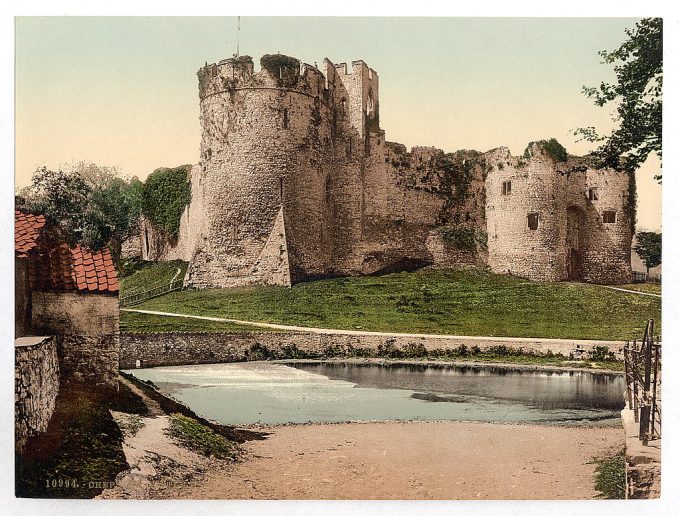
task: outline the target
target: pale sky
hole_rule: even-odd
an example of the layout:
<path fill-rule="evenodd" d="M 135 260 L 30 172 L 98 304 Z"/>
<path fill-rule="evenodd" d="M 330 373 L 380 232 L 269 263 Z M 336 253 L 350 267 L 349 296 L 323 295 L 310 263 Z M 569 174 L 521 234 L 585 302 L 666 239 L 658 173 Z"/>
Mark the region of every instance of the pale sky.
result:
<path fill-rule="evenodd" d="M 314 65 L 327 57 L 335 63 L 363 59 L 380 76 L 380 116 L 387 140 L 408 145 L 436 146 L 448 152 L 466 148 L 484 151 L 503 145 L 520 155 L 529 141 L 555 137 L 573 154 L 585 154 L 593 144 L 575 142 L 572 129 L 593 125 L 604 132 L 611 128 L 610 111 L 596 106 L 581 93 L 582 85 L 595 85 L 615 78 L 610 65 L 601 64 L 598 50 L 615 48 L 626 39 L 624 28 L 634 26 L 635 18 L 261 18 L 241 17 L 240 51 L 253 57 L 257 68 L 261 54 L 282 52 Z M 231 56 L 236 50 L 236 18 L 150 18 L 57 17 L 16 19 L 16 185 L 26 185 L 37 166 L 57 167 L 83 160 L 118 168 L 143 180 L 154 168 L 198 162 L 200 133 L 196 70 L 205 63 Z M 638 229 L 661 229 L 661 188 L 651 177 L 659 172 L 659 162 L 653 158 L 638 173 Z"/>

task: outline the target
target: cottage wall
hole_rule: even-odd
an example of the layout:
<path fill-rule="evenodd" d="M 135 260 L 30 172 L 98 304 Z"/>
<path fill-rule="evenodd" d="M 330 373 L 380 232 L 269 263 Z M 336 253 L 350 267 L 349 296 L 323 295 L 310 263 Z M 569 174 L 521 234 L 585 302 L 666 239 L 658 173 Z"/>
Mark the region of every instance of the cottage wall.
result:
<path fill-rule="evenodd" d="M 55 402 L 59 389 L 59 368 L 57 354 L 57 345 L 54 337 L 23 337 L 15 340 L 15 446 L 20 453 L 29 437 L 46 430 L 55 407 Z"/>
<path fill-rule="evenodd" d="M 61 374 L 64 381 L 83 381 L 94 385 L 101 384 L 115 384 L 117 380 L 119 352 L 119 334 L 118 297 L 112 295 L 72 292 L 34 291 L 32 298 L 32 326 L 35 332 L 46 335 L 56 335 Z"/>

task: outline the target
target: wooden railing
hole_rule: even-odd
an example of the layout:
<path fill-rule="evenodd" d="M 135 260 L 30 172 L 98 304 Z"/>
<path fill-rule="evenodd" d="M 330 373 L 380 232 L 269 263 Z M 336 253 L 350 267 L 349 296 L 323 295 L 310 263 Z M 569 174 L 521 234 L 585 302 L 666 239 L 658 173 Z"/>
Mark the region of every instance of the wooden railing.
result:
<path fill-rule="evenodd" d="M 661 284 L 661 275 L 649 274 L 645 272 L 639 272 L 633 271 L 631 277 L 631 283 L 652 283 Z"/>
<path fill-rule="evenodd" d="M 624 348 L 624 357 L 626 381 L 627 388 L 626 393 L 628 406 L 634 413 L 635 422 L 640 424 L 639 436 L 644 445 L 647 445 L 649 440 L 658 439 L 661 435 L 661 345 L 659 339 L 654 337 L 654 321 L 649 319 L 642 341 L 627 342 Z"/>
<path fill-rule="evenodd" d="M 173 291 L 182 290 L 184 279 L 179 279 L 170 282 L 169 284 L 160 286 L 146 291 L 125 296 L 120 299 L 120 306 L 123 307 L 135 305 L 152 298 L 166 294 Z"/>

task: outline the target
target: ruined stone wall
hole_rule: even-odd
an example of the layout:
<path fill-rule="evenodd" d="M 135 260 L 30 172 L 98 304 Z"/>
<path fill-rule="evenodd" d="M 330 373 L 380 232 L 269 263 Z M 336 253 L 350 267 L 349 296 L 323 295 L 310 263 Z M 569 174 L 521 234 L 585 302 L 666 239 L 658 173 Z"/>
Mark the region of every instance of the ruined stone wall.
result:
<path fill-rule="evenodd" d="M 469 347 L 477 346 L 483 350 L 495 346 L 505 346 L 509 348 L 545 353 L 550 352 L 568 357 L 572 354 L 584 359 L 597 346 L 607 346 L 620 359 L 624 343 L 617 341 L 580 341 L 521 338 L 484 338 L 448 336 L 434 337 L 376 335 L 376 334 L 281 332 L 227 332 L 223 333 L 122 333 L 121 338 L 120 369 L 132 369 L 136 367 L 150 367 L 242 361 L 257 358 L 252 356 L 252 347 L 265 347 L 271 351 L 282 352 L 293 347 L 302 352 L 313 354 L 324 354 L 330 346 L 336 355 L 359 348 L 377 351 L 379 346 L 390 345 L 400 349 L 411 344 L 422 345 L 428 350 L 457 348 L 462 345 Z"/>
<path fill-rule="evenodd" d="M 100 294 L 69 292 L 34 291 L 32 302 L 32 326 L 35 333 L 47 335 L 56 335 L 61 374 L 64 381 L 88 382 L 94 385 L 113 385 L 117 382 L 119 353 L 119 316 L 118 297 Z"/>
<path fill-rule="evenodd" d="M 597 188 L 598 200 L 590 202 L 594 209 L 585 212 L 593 215 L 587 218 L 590 243 L 584 255 L 583 280 L 588 282 L 610 284 L 623 284 L 631 282 L 631 261 L 630 250 L 632 246 L 634 215 L 629 205 L 631 198 L 631 184 L 630 177 L 627 173 L 606 169 L 595 169 L 589 168 L 586 172 L 586 189 L 593 187 Z M 615 212 L 615 223 L 603 223 L 603 214 L 606 210 Z M 584 193 L 581 198 L 588 199 Z"/>
<path fill-rule="evenodd" d="M 57 354 L 57 345 L 54 337 L 23 337 L 15 340 L 15 444 L 17 451 L 21 452 L 28 438 L 38 433 L 45 431 L 55 408 L 55 402 L 59 389 L 59 368 Z"/>

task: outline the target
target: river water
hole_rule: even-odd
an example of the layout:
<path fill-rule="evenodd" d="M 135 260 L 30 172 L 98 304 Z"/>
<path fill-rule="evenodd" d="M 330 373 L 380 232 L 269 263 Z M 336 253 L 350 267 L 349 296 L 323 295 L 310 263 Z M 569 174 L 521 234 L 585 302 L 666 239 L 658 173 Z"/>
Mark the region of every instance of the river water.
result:
<path fill-rule="evenodd" d="M 164 367 L 127 371 L 144 380 L 150 380 L 162 391 L 183 402 L 200 415 L 227 424 L 238 425 L 258 423 L 268 424 L 381 420 L 439 420 L 563 424 L 619 424 L 625 386 L 624 376 L 576 371 L 570 372 L 535 371 L 488 366 L 447 366 L 322 363 L 294 363 L 247 362 L 242 363 Z"/>

